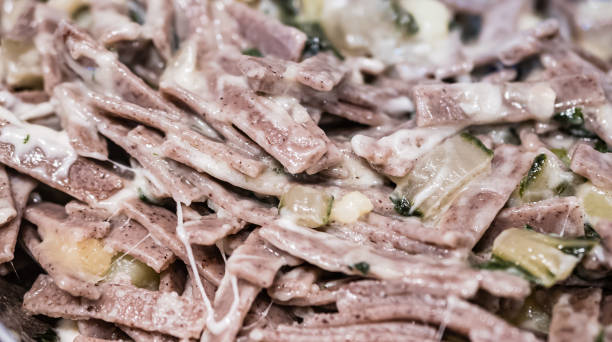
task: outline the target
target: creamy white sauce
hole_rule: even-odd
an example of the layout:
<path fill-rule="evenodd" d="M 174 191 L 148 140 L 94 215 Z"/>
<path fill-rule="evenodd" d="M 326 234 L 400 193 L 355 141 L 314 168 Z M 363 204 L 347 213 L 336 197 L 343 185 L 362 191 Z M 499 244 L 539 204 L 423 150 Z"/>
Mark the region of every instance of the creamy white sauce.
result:
<path fill-rule="evenodd" d="M 72 320 L 65 319 L 61 319 L 58 323 L 57 327 L 55 329 L 60 342 L 72 342 L 76 337 L 80 335 L 76 322 Z"/>
<path fill-rule="evenodd" d="M 26 121 L 47 116 L 53 114 L 54 110 L 54 103 L 52 100 L 36 104 L 28 103 L 24 102 L 20 99 L 8 91 L 0 91 L 0 103 L 5 107 L 15 114 L 15 116 L 21 120 Z"/>
<path fill-rule="evenodd" d="M 521 103 L 514 102 L 513 104 L 519 106 L 535 116 L 536 120 L 544 122 L 548 121 L 554 113 L 554 109 L 556 94 L 547 82 L 538 82 L 533 84 L 515 83 L 510 83 L 506 85 L 506 90 L 504 94 L 505 99 L 512 102 L 516 99 L 521 101 Z"/>
<path fill-rule="evenodd" d="M 455 125 L 447 126 L 421 127 L 402 129 L 378 140 L 362 135 L 355 135 L 351 140 L 351 145 L 353 150 L 357 155 L 366 159 L 374 164 L 382 164 L 395 166 L 401 170 L 403 174 L 393 176 L 403 176 L 409 169 L 414 161 L 420 157 L 447 138 L 453 135 L 463 128 L 463 126 Z"/>
<path fill-rule="evenodd" d="M 472 84 L 462 84 L 461 91 L 461 95 L 458 104 L 465 114 L 466 114 L 476 121 L 488 122 L 497 120 L 502 112 L 502 101 L 501 86 L 487 83 L 476 83 Z"/>
<path fill-rule="evenodd" d="M 381 186 L 385 183 L 384 177 L 369 167 L 363 159 L 349 155 L 343 154 L 342 161 L 340 166 L 347 174 L 347 178 L 333 179 L 335 178 L 330 179 L 331 183 L 337 186 L 355 187 L 359 188 Z"/>
<path fill-rule="evenodd" d="M 338 250 L 349 250 L 342 256 L 342 263 L 345 265 L 353 265 L 359 262 L 366 261 L 370 264 L 370 273 L 378 278 L 385 279 L 396 279 L 401 277 L 406 274 L 401 268 L 401 263 L 397 263 L 390 259 L 375 253 L 371 248 L 360 245 L 352 246 L 351 242 L 345 241 L 334 238 L 326 241 L 327 244 L 332 244 L 337 240 L 339 244 L 337 247 Z M 314 231 L 308 228 L 297 225 L 294 221 L 288 218 L 281 218 L 275 221 L 275 224 L 287 230 L 295 232 L 301 235 L 320 234 L 327 234 Z M 346 247 L 351 243 L 351 249 Z"/>
<path fill-rule="evenodd" d="M 68 136 L 64 131 L 58 132 L 44 126 L 29 124 L 21 121 L 10 112 L 0 106 L 0 119 L 8 121 L 8 124 L 0 128 L 0 142 L 10 144 L 14 146 L 13 163 L 21 165 L 27 153 L 38 147 L 45 155 L 48 159 L 52 159 L 55 170 L 51 176 L 54 181 L 62 182 L 68 176 L 68 172 L 71 166 L 77 160 L 77 154 L 70 144 Z M 45 170 L 41 168 L 36 168 L 31 171 L 41 174 L 42 178 L 47 178 Z"/>
<path fill-rule="evenodd" d="M 148 181 L 141 168 L 129 168 L 134 174 L 134 180 L 127 182 L 126 180 L 122 189 L 114 194 L 110 197 L 104 200 L 98 201 L 93 200 L 91 203 L 95 203 L 95 206 L 106 210 L 114 215 L 118 213 L 122 210 L 122 203 L 139 197 L 139 190 L 143 192 L 146 195 L 150 193 Z"/>
<path fill-rule="evenodd" d="M 209 174 L 216 178 L 220 179 L 240 187 L 259 193 L 269 195 L 281 195 L 289 184 L 288 176 L 283 173 L 278 173 L 267 167 L 258 177 L 250 177 L 236 170 L 225 160 L 221 158 L 216 158 L 207 153 L 203 153 L 193 149 L 189 149 L 186 156 L 199 171 Z M 167 140 L 174 140 L 178 145 L 182 145 L 181 139 L 172 133 L 167 136 Z"/>

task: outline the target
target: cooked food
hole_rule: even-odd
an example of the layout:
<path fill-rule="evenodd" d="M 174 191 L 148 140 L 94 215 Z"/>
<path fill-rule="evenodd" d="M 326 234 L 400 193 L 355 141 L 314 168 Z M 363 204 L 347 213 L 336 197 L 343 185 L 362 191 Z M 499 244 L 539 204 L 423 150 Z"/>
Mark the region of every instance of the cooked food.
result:
<path fill-rule="evenodd" d="M 600 0 L 53 0 L 3 0 L 0 12 L 0 340 L 47 341 L 477 341 L 612 341 L 612 106 L 612 2 Z"/>

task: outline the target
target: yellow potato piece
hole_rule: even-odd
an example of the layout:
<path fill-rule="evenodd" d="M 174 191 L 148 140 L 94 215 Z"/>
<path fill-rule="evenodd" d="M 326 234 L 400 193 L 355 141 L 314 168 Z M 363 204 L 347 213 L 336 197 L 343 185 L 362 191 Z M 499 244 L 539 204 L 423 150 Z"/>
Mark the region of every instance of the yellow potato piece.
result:
<path fill-rule="evenodd" d="M 362 216 L 372 211 L 373 205 L 367 197 L 358 191 L 354 191 L 345 195 L 339 200 L 334 202 L 330 216 L 330 220 L 343 223 L 354 223 Z"/>
<path fill-rule="evenodd" d="M 612 219 L 612 193 L 603 190 L 598 188 L 591 183 L 587 182 L 579 187 L 577 191 L 577 195 L 582 201 L 583 207 L 589 219 L 592 223 L 600 219 Z"/>

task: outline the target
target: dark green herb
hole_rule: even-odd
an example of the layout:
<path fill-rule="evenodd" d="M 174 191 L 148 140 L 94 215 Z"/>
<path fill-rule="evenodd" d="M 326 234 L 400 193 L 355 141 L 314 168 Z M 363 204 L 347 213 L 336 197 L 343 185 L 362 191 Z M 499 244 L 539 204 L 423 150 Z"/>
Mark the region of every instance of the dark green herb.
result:
<path fill-rule="evenodd" d="M 566 254 L 570 254 L 580 258 L 586 253 L 592 249 L 599 241 L 597 238 L 587 238 L 586 234 L 587 232 L 587 228 L 585 224 L 585 236 L 583 237 L 569 239 L 565 238 L 561 238 L 553 235 L 553 237 L 560 240 L 555 247 L 561 251 Z M 598 234 L 594 231 L 588 234 L 593 237 L 593 233 Z"/>
<path fill-rule="evenodd" d="M 583 113 L 581 108 L 577 107 L 572 107 L 554 115 L 552 118 L 555 121 L 560 125 L 560 130 L 565 133 L 576 137 L 596 139 L 597 135 L 592 132 L 588 130 L 584 127 L 584 118 Z"/>
<path fill-rule="evenodd" d="M 23 144 L 27 144 L 29 142 L 30 138 L 30 134 L 27 134 L 25 138 L 23 140 Z"/>
<path fill-rule="evenodd" d="M 442 336 L 441 340 L 443 341 L 450 342 L 470 342 L 470 340 L 463 336 L 458 333 L 456 333 L 447 329 L 445 329 Z"/>
<path fill-rule="evenodd" d="M 324 31 L 319 22 L 305 22 L 296 20 L 300 11 L 299 0 L 274 0 L 280 11 L 280 19 L 284 24 L 295 27 L 303 32 L 307 35 L 307 40 L 302 55 L 303 59 L 313 56 L 322 51 L 331 51 L 341 60 L 344 58 L 328 39 Z"/>
<path fill-rule="evenodd" d="M 524 228 L 525 228 L 526 230 L 535 231 L 534 227 L 528 224 L 526 224 Z"/>
<path fill-rule="evenodd" d="M 597 135 L 583 127 L 584 126 L 571 126 L 569 127 L 561 127 L 561 131 L 572 136 L 580 138 L 586 138 L 593 139 L 597 138 Z"/>
<path fill-rule="evenodd" d="M 365 275 L 369 272 L 370 266 L 367 262 L 362 262 L 364 261 L 356 263 L 352 266 L 355 270 L 356 269 Z"/>
<path fill-rule="evenodd" d="M 52 329 L 48 329 L 47 331 L 41 334 L 34 336 L 35 341 L 40 342 L 55 342 L 59 340 L 57 335 L 55 331 Z"/>
<path fill-rule="evenodd" d="M 401 31 L 407 34 L 412 35 L 416 34 L 419 30 L 419 26 L 414 17 L 411 13 L 405 10 L 396 0 L 391 0 L 391 8 L 393 13 L 394 19 L 395 24 Z"/>
<path fill-rule="evenodd" d="M 603 342 L 605 341 L 604 336 L 605 338 L 604 329 L 601 329 L 600 333 L 597 336 L 594 341 L 595 342 Z"/>
<path fill-rule="evenodd" d="M 343 57 L 340 53 L 329 40 L 322 27 L 318 22 L 297 22 L 287 23 L 297 28 L 307 35 L 307 40 L 302 54 L 302 58 L 313 56 L 322 51 L 332 51 L 339 59 L 343 59 Z"/>
<path fill-rule="evenodd" d="M 594 245 L 576 246 L 567 246 L 559 245 L 558 248 L 560 250 L 565 254 L 569 254 L 580 257 L 590 250 L 593 246 Z"/>
<path fill-rule="evenodd" d="M 329 221 L 330 216 L 333 205 L 335 199 L 334 196 L 331 196 L 331 197 L 327 210 L 323 225 L 325 225 L 330 222 Z"/>
<path fill-rule="evenodd" d="M 524 193 L 528 186 L 532 184 L 542 172 L 545 163 L 547 159 L 546 154 L 540 154 L 535 158 L 533 163 L 528 173 L 521 181 L 519 187 L 519 195 L 523 198 Z"/>
<path fill-rule="evenodd" d="M 144 202 L 151 205 L 159 205 L 160 203 L 160 201 L 148 197 L 145 193 L 142 188 L 139 187 L 137 190 L 139 199 Z"/>
<path fill-rule="evenodd" d="M 598 138 L 597 137 L 594 145 L 594 149 L 600 152 L 605 153 L 609 152 L 609 150 L 607 144 L 602 140 Z"/>
<path fill-rule="evenodd" d="M 556 114 L 555 114 L 552 119 L 563 125 L 572 126 L 579 126 L 584 124 L 584 118 L 582 113 L 582 109 L 578 107 L 573 107 Z"/>
<path fill-rule="evenodd" d="M 554 192 L 556 195 L 560 195 L 564 193 L 570 186 L 569 182 L 564 181 L 564 182 L 561 183 L 554 188 Z"/>
<path fill-rule="evenodd" d="M 487 154 L 487 155 L 491 156 L 493 155 L 493 151 L 485 146 L 482 142 L 481 140 L 467 132 L 464 132 L 460 134 L 461 137 L 467 141 L 475 145 Z"/>
<path fill-rule="evenodd" d="M 595 230 L 590 223 L 585 223 L 584 226 L 584 230 L 585 234 L 584 237 L 585 239 L 596 240 L 601 240 L 601 237 Z"/>
<path fill-rule="evenodd" d="M 422 217 L 423 215 L 418 209 L 412 210 L 412 205 L 410 201 L 404 197 L 403 196 L 398 198 L 390 197 L 390 199 L 394 205 L 394 210 L 399 214 L 403 216 L 413 216 Z"/>
<path fill-rule="evenodd" d="M 464 14 L 460 13 L 455 16 L 448 26 L 449 31 L 456 29 L 459 29 L 461 32 L 460 37 L 462 42 L 467 43 L 476 40 L 481 30 L 482 24 L 482 18 L 480 15 L 476 15 Z"/>
<path fill-rule="evenodd" d="M 245 55 L 257 57 L 261 57 L 264 55 L 256 48 L 250 48 L 242 51 L 242 54 Z"/>
<path fill-rule="evenodd" d="M 180 39 L 178 35 L 177 31 L 175 27 L 172 27 L 171 30 L 171 44 L 172 52 L 177 52 L 180 46 Z"/>
<path fill-rule="evenodd" d="M 132 21 L 142 25 L 145 23 L 145 9 L 136 1 L 129 1 L 127 4 L 129 16 Z"/>
<path fill-rule="evenodd" d="M 273 2 L 277 5 L 280 10 L 282 19 L 286 19 L 288 17 L 294 17 L 298 15 L 300 6 L 299 5 L 299 0 L 273 0 Z"/>

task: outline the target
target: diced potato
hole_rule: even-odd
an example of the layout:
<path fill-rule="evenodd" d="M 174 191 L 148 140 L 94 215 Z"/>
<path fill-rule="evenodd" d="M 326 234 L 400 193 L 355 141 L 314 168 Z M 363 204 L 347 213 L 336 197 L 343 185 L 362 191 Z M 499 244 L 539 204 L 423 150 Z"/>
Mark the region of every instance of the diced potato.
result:
<path fill-rule="evenodd" d="M 130 281 L 133 286 L 150 290 L 159 290 L 160 275 L 147 265 L 129 255 L 118 254 L 113 257 L 111 268 L 105 278 L 105 282 L 117 282 L 122 283 L 124 279 Z"/>
<path fill-rule="evenodd" d="M 301 3 L 300 15 L 300 19 L 306 21 L 317 21 L 320 17 L 323 10 L 324 5 L 324 0 L 302 0 Z"/>
<path fill-rule="evenodd" d="M 403 9 L 412 14 L 418 25 L 418 31 L 415 35 L 423 41 L 435 40 L 445 38 L 448 34 L 448 27 L 453 15 L 446 6 L 437 0 L 401 0 L 400 3 Z"/>
<path fill-rule="evenodd" d="M 3 63 L 2 67 L 3 71 L 3 77 L 6 83 L 12 87 L 32 87 L 42 85 L 42 73 L 40 56 L 32 42 L 20 42 L 7 39 L 3 39 L 0 47 Z"/>
<path fill-rule="evenodd" d="M 605 219 L 612 220 L 612 193 L 598 188 L 588 181 L 577 188 L 577 196 L 581 199 L 583 207 L 589 221 L 594 224 L 600 219 Z"/>
<path fill-rule="evenodd" d="M 57 268 L 65 273 L 85 281 L 98 281 L 109 270 L 114 252 L 106 247 L 101 240 L 95 239 L 86 239 L 78 241 L 68 236 L 60 236 L 52 232 L 48 232 L 43 241 L 38 247 L 39 251 L 45 255 L 53 264 Z"/>
<path fill-rule="evenodd" d="M 493 246 L 493 255 L 498 258 L 512 263 L 520 267 L 535 277 L 540 284 L 546 287 L 550 287 L 556 283 L 569 277 L 582 255 L 592 248 L 597 243 L 591 240 L 565 239 L 542 234 L 526 229 L 511 228 L 504 231 L 495 239 Z"/>
<path fill-rule="evenodd" d="M 96 239 L 86 239 L 76 243 L 76 254 L 79 258 L 78 262 L 85 271 L 98 276 L 104 275 L 109 269 L 111 261 L 112 253 L 108 251 L 100 240 Z"/>
<path fill-rule="evenodd" d="M 489 169 L 493 155 L 492 151 L 488 150 L 479 140 L 468 134 L 461 134 L 448 139 L 418 160 L 416 164 L 408 175 L 398 180 L 394 195 L 395 199 L 404 199 L 409 202 L 411 212 L 419 211 L 426 218 L 435 217 L 454 197 L 466 183 Z"/>
<path fill-rule="evenodd" d="M 280 208 L 281 215 L 291 217 L 297 224 L 312 228 L 315 228 L 327 224 L 329 217 L 333 201 L 333 197 L 325 193 L 324 191 L 301 185 L 294 185 L 281 197 Z"/>
<path fill-rule="evenodd" d="M 526 298 L 517 316 L 512 318 L 511 322 L 523 329 L 539 332 L 544 334 L 548 333 L 551 318 L 546 303 L 541 303 L 538 297 L 538 293 L 536 291 Z"/>
<path fill-rule="evenodd" d="M 340 200 L 334 201 L 331 211 L 330 220 L 345 223 L 352 223 L 357 221 L 362 216 L 372 211 L 373 205 L 367 197 L 358 191 L 353 191 L 343 196 Z"/>

